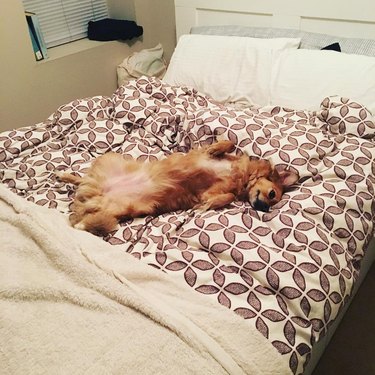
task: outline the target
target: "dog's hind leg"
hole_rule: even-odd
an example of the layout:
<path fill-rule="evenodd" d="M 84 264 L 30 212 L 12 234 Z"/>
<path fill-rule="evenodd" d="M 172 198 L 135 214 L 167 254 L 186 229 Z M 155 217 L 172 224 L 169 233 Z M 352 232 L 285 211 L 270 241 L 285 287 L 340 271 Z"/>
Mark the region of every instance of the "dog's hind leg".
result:
<path fill-rule="evenodd" d="M 130 200 L 129 202 L 120 204 L 121 203 L 116 202 L 116 205 L 112 205 L 110 209 L 114 216 L 120 221 L 124 219 L 142 217 L 149 215 L 155 214 L 155 207 L 156 203 L 152 201 L 148 202 L 144 202 L 138 201 L 134 202 Z"/>
<path fill-rule="evenodd" d="M 73 214 L 70 220 L 74 228 L 87 231 L 99 236 L 103 236 L 116 229 L 118 222 L 124 219 L 139 217 L 148 215 L 154 213 L 154 206 L 152 203 L 148 204 L 139 202 L 125 202 L 121 203 L 117 202 L 105 202 L 97 206 L 93 205 L 88 207 L 86 203 L 78 206 L 77 215 Z"/>
<path fill-rule="evenodd" d="M 58 180 L 68 183 L 71 183 L 75 185 L 79 185 L 81 183 L 82 179 L 83 178 L 69 173 L 58 171 L 56 171 L 55 174 L 57 176 Z"/>
<path fill-rule="evenodd" d="M 232 141 L 226 140 L 221 140 L 209 146 L 205 149 L 205 152 L 211 156 L 215 157 L 219 157 L 227 153 L 234 151 L 235 147 L 235 146 Z"/>
<path fill-rule="evenodd" d="M 103 236 L 116 229 L 118 221 L 112 214 L 105 211 L 98 211 L 98 212 L 90 214 L 85 215 L 82 220 L 74 224 L 74 228 L 87 231 L 99 236 Z"/>

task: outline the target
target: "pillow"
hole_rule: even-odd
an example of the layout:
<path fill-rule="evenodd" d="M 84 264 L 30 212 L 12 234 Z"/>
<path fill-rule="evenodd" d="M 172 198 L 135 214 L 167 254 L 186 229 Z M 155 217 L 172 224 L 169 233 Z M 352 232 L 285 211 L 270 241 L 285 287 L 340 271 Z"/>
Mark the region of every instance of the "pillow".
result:
<path fill-rule="evenodd" d="M 290 48 L 298 48 L 300 39 L 294 38 L 259 39 L 255 38 L 228 36 L 200 35 L 183 35 L 179 40 L 166 73 L 163 79 L 166 83 L 173 85 L 182 85 L 190 86 L 205 94 L 209 95 L 220 102 L 239 104 L 255 104 L 263 106 L 269 104 L 269 82 L 272 60 L 274 51 Z"/>
<path fill-rule="evenodd" d="M 270 87 L 271 105 L 278 105 L 295 109 L 308 110 L 319 110 L 323 98 L 331 96 L 339 96 L 349 98 L 367 107 L 374 116 L 375 112 L 375 58 L 366 56 L 341 53 L 333 51 L 309 50 L 290 50 L 280 51 L 275 58 L 272 70 Z"/>
<path fill-rule="evenodd" d="M 301 42 L 299 48 L 314 49 L 319 49 L 333 43 L 338 42 L 343 53 L 347 53 L 371 56 L 375 56 L 375 39 L 346 38 L 325 34 L 303 31 L 295 29 L 291 29 L 267 27 L 254 27 L 234 25 L 221 25 L 219 26 L 196 26 L 192 27 L 190 33 L 195 34 L 223 35 L 242 36 L 257 38 L 301 38 Z"/>

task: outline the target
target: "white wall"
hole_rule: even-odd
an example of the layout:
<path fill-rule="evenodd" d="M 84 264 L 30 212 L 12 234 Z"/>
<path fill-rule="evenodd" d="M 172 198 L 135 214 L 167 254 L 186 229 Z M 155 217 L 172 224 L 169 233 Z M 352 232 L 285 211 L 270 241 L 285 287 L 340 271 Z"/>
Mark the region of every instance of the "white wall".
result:
<path fill-rule="evenodd" d="M 57 107 L 73 99 L 97 95 L 110 95 L 117 87 L 116 67 L 128 54 L 143 48 L 149 48 L 161 42 L 165 50 L 167 59 L 171 57 L 175 44 L 175 28 L 173 0 L 107 0 L 111 10 L 110 17 L 122 19 L 134 19 L 140 25 L 144 27 L 144 35 L 140 39 L 127 42 L 109 42 L 103 43 L 93 42 L 94 47 L 75 52 L 71 50 L 61 57 L 40 62 L 36 62 L 34 58 L 26 24 L 21 0 L 0 0 L 0 7 L 0 131 L 32 124 L 45 120 Z M 78 42 L 80 48 L 86 42 Z M 53 55 L 58 54 L 55 49 Z"/>

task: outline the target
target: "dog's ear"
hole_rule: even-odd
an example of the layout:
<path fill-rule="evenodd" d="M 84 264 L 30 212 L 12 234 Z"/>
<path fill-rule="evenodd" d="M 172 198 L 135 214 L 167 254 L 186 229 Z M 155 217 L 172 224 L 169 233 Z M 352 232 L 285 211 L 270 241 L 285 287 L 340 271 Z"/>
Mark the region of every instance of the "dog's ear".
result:
<path fill-rule="evenodd" d="M 279 178 L 279 182 L 281 183 L 284 188 L 292 185 L 298 181 L 299 180 L 299 176 L 298 172 L 284 170 L 282 171 L 278 171 Z"/>
<path fill-rule="evenodd" d="M 256 161 L 256 174 L 257 178 L 262 177 L 267 177 L 271 176 L 274 172 L 275 170 L 272 165 L 268 160 L 264 160 L 263 159 Z"/>

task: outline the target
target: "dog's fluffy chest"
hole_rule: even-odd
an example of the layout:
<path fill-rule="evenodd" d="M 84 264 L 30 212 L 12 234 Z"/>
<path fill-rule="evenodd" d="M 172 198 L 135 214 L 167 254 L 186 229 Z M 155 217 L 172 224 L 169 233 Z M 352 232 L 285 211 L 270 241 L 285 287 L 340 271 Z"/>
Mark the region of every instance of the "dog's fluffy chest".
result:
<path fill-rule="evenodd" d="M 232 167 L 232 165 L 231 161 L 222 159 L 203 158 L 198 162 L 198 166 L 201 168 L 209 170 L 213 172 L 219 177 L 221 177 L 226 176 L 230 174 Z"/>

